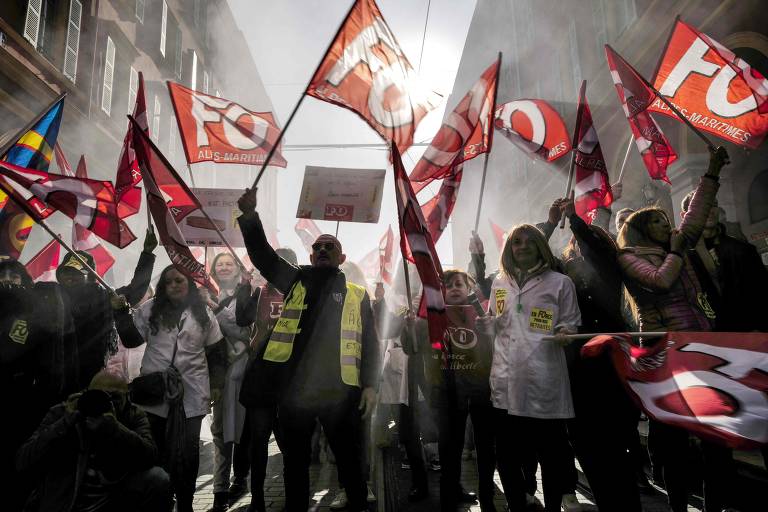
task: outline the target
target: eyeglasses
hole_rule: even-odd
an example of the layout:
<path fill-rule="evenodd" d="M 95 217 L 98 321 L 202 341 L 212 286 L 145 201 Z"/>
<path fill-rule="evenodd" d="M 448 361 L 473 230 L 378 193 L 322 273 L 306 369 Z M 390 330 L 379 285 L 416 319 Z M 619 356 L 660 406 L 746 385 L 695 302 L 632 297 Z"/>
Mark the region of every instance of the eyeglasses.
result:
<path fill-rule="evenodd" d="M 315 243 L 311 246 L 313 251 L 316 252 L 320 251 L 320 250 L 324 249 L 329 252 L 335 249 L 337 245 L 332 242 L 327 242 L 325 243 Z"/>

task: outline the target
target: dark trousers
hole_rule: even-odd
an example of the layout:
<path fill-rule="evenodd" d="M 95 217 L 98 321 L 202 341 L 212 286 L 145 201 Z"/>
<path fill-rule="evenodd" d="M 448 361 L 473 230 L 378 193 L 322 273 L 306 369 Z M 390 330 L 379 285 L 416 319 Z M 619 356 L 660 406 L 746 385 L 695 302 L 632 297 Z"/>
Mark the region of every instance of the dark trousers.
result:
<path fill-rule="evenodd" d="M 234 479 L 237 481 L 243 481 L 248 477 L 250 470 L 250 433 L 248 424 L 247 413 L 246 414 L 246 421 L 241 434 L 241 438 L 239 443 L 234 443 L 232 463 Z"/>
<path fill-rule="evenodd" d="M 175 493 L 179 512 L 192 512 L 192 503 L 195 490 L 199 466 L 199 445 L 201 424 L 204 416 L 191 417 L 185 420 L 185 435 L 183 446 L 184 470 L 183 474 L 174 474 L 169 470 L 172 488 Z M 168 447 L 166 443 L 166 429 L 167 419 L 147 412 L 153 437 L 158 449 L 160 460 L 164 461 L 168 460 Z"/>
<path fill-rule="evenodd" d="M 653 426 L 653 433 L 661 461 L 665 486 L 668 494 L 669 505 L 673 512 L 683 512 L 687 510 L 690 471 L 689 456 L 689 433 L 684 429 L 667 425 L 650 419 Z M 728 493 L 732 492 L 735 469 L 732 450 L 726 447 L 702 440 L 701 444 L 704 499 L 704 512 L 719 512 L 728 506 Z"/>
<path fill-rule="evenodd" d="M 461 488 L 460 478 L 461 474 L 462 452 L 464 444 L 467 415 L 471 418 L 474 431 L 478 477 L 478 492 L 481 503 L 492 503 L 494 491 L 493 476 L 495 468 L 495 454 L 493 440 L 493 409 L 489 403 L 485 405 L 463 404 L 455 407 L 435 407 L 435 413 L 438 423 L 438 443 L 441 466 L 440 489 L 441 510 L 453 512 L 458 505 L 458 499 Z"/>
<path fill-rule="evenodd" d="M 280 420 L 279 428 L 283 439 L 284 449 L 283 454 L 285 478 L 286 512 L 306 512 L 309 501 L 309 468 L 311 460 L 311 441 L 315 426 L 315 419 L 319 420 L 328 439 L 329 444 L 336 458 L 337 465 L 344 474 L 344 482 L 350 510 L 362 510 L 367 507 L 366 496 L 367 492 L 365 480 L 361 476 L 360 448 L 361 416 L 357 409 L 359 394 L 353 394 L 341 403 L 322 408 L 302 407 L 294 405 L 281 405 L 279 410 Z"/>
<path fill-rule="evenodd" d="M 104 510 L 120 512 L 131 512 L 137 510 L 149 512 L 169 512 L 172 508 L 171 488 L 170 479 L 166 471 L 159 467 L 153 467 L 147 470 L 136 472 L 123 479 L 115 488 L 111 489 L 109 501 L 104 505 Z"/>
<path fill-rule="evenodd" d="M 248 441 L 250 456 L 251 490 L 251 505 L 258 511 L 266 510 L 264 494 L 264 488 L 268 459 L 268 448 L 270 437 L 274 431 L 281 452 L 285 452 L 277 426 L 277 407 L 272 407 L 266 407 L 248 408 L 246 418 L 246 427 L 248 431 Z M 238 475 L 237 466 L 234 475 Z"/>
<path fill-rule="evenodd" d="M 412 480 L 412 488 L 417 489 L 427 489 L 427 476 L 420 436 L 419 422 L 414 413 L 414 408 L 407 405 L 401 404 L 399 408 L 399 422 L 398 429 L 400 441 L 405 448 L 410 463 Z"/>
<path fill-rule="evenodd" d="M 508 505 L 511 512 L 523 511 L 527 508 L 525 503 L 526 485 L 522 470 L 524 459 L 524 450 L 526 446 L 532 447 L 541 466 L 543 491 L 546 511 L 560 512 L 562 496 L 568 491 L 569 484 L 568 467 L 573 464 L 565 419 L 543 419 L 515 416 L 510 415 L 504 410 L 493 408 L 494 420 L 497 464 Z"/>

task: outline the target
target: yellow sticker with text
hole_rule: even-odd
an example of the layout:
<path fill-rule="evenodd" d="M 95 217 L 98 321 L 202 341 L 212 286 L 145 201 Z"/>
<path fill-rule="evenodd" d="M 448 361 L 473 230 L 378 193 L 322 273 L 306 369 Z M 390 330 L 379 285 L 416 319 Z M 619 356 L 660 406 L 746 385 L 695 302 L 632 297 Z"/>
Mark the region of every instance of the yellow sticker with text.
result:
<path fill-rule="evenodd" d="M 14 320 L 14 322 L 9 332 L 8 337 L 15 342 L 21 344 L 25 344 L 27 340 L 28 334 L 28 326 L 26 320 L 20 319 Z"/>
<path fill-rule="evenodd" d="M 545 332 L 551 332 L 553 324 L 553 311 L 539 308 L 532 308 L 529 319 L 529 327 L 531 330 Z"/>
<path fill-rule="evenodd" d="M 508 291 L 505 289 L 496 289 L 495 292 L 496 315 L 499 315 L 503 313 L 505 306 L 506 299 Z"/>

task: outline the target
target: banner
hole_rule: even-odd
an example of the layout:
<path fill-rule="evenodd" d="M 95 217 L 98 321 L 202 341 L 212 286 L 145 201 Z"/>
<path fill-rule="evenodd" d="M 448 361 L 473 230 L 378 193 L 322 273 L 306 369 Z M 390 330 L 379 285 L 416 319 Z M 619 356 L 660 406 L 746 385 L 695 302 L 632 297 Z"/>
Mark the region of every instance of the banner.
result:
<path fill-rule="evenodd" d="M 575 131 L 576 151 L 574 172 L 575 208 L 577 214 L 587 223 L 591 223 L 594 217 L 595 211 L 598 207 L 609 207 L 613 200 L 609 182 L 607 169 L 586 97 L 586 81 L 583 81 L 580 92 Z"/>
<path fill-rule="evenodd" d="M 377 223 L 379 218 L 385 175 L 385 169 L 359 169 L 306 166 L 296 217 L 333 221 Z"/>
<path fill-rule="evenodd" d="M 438 241 L 449 223 L 451 215 L 457 200 L 460 185 L 463 173 L 463 163 L 454 168 L 454 174 L 442 179 L 440 188 L 435 196 L 421 206 L 422 210 L 430 235 L 435 243 Z"/>
<path fill-rule="evenodd" d="M 582 357 L 596 356 L 609 348 L 618 375 L 632 397 L 649 417 L 664 423 L 689 430 L 695 435 L 737 449 L 752 449 L 768 443 L 768 333 L 684 332 L 671 332 L 650 347 L 641 347 L 632 343 L 630 337 L 597 336 L 581 348 Z"/>
<path fill-rule="evenodd" d="M 543 100 L 533 99 L 520 99 L 503 104 L 496 109 L 494 125 L 504 136 L 524 152 L 530 155 L 537 155 L 548 162 L 554 161 L 567 154 L 571 149 L 571 142 L 564 122 L 561 116 L 550 104 Z"/>
<path fill-rule="evenodd" d="M 426 114 L 438 106 L 442 99 L 442 95 L 425 90 L 373 0 L 356 0 L 325 57 L 317 69 L 306 91 L 308 95 L 353 111 L 360 116 L 387 141 L 394 141 L 401 153 L 411 146 L 416 127 Z"/>
<path fill-rule="evenodd" d="M 61 246 L 57 240 L 52 240 L 29 260 L 25 265 L 26 270 L 34 282 L 42 281 L 47 282 L 56 282 L 56 277 L 55 272 L 59 264 L 60 256 Z"/>
<path fill-rule="evenodd" d="M 172 82 L 167 82 L 188 164 L 208 161 L 216 163 L 255 165 L 262 165 L 280 134 L 280 130 L 272 113 L 251 111 L 232 101 L 202 93 Z M 285 168 L 287 164 L 279 149 L 272 156 L 269 165 Z"/>
<path fill-rule="evenodd" d="M 604 45 L 608 64 L 619 99 L 629 123 L 632 134 L 645 166 L 651 178 L 671 183 L 667 176 L 667 167 L 678 158 L 676 153 L 658 125 L 648 112 L 648 108 L 657 97 L 655 93 L 645 84 L 639 73 L 608 45 Z"/>
<path fill-rule="evenodd" d="M 118 215 L 122 218 L 135 214 L 139 211 L 141 202 L 142 190 L 136 186 L 142 179 L 141 173 L 137 165 L 130 123 L 129 123 L 122 147 L 115 179 L 115 187 L 118 203 Z M 143 73 L 138 71 L 138 81 L 136 98 L 134 107 L 133 116 L 143 131 L 149 136 L 149 131 Z"/>
<path fill-rule="evenodd" d="M 735 144 L 754 149 L 760 145 L 768 132 L 768 81 L 756 70 L 725 47 L 681 20 L 676 21 L 654 79 L 654 87 L 674 105 L 696 127 Z M 666 105 L 657 98 L 648 110 L 678 118 Z"/>
<path fill-rule="evenodd" d="M 240 189 L 193 188 L 192 192 L 208 215 L 216 225 L 233 248 L 245 247 L 241 232 L 236 221 L 237 217 L 241 214 L 237 205 L 237 200 L 244 192 Z M 179 224 L 182 233 L 188 245 L 193 246 L 206 246 L 213 247 L 225 245 L 215 229 L 207 219 L 199 212 L 193 212 L 183 218 Z"/>

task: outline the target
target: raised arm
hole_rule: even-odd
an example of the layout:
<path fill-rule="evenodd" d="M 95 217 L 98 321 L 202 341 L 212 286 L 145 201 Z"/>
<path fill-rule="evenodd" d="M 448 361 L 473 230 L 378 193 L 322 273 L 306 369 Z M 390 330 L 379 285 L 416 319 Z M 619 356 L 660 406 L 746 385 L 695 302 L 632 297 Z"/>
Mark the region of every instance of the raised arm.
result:
<path fill-rule="evenodd" d="M 708 171 L 700 180 L 690 204 L 680 226 L 679 230 L 685 237 L 688 247 L 694 247 L 698 241 L 704 229 L 710 210 L 714 204 L 716 194 L 719 188 L 719 181 L 720 169 L 729 162 L 727 151 L 722 146 L 711 152 Z"/>
<path fill-rule="evenodd" d="M 669 291 L 679 276 L 683 266 L 683 260 L 680 255 L 671 252 L 667 254 L 662 264 L 658 267 L 645 259 L 629 252 L 620 252 L 618 259 L 621 269 L 627 280 L 632 282 L 652 292 L 665 292 Z"/>
<path fill-rule="evenodd" d="M 147 230 L 142 252 L 141 252 L 132 278 L 129 284 L 116 290 L 117 295 L 124 295 L 131 306 L 135 306 L 144 296 L 149 287 L 155 262 L 155 255 L 152 253 L 158 244 L 157 238 L 153 230 Z"/>

